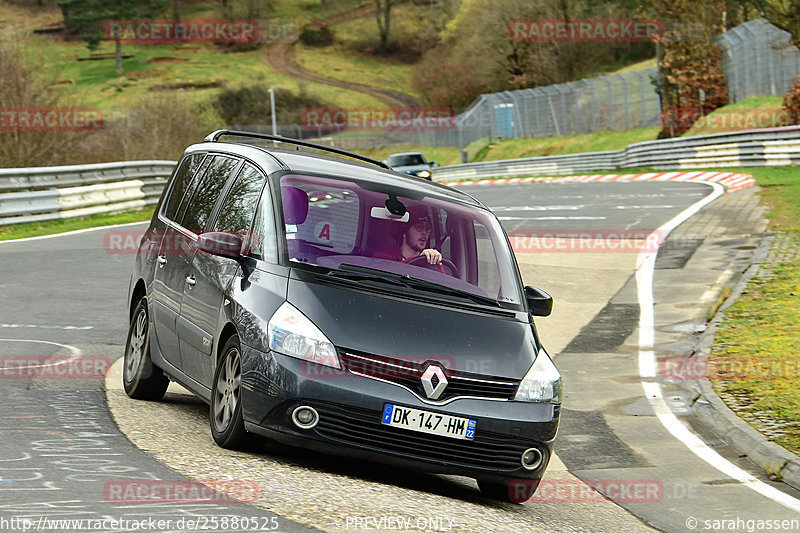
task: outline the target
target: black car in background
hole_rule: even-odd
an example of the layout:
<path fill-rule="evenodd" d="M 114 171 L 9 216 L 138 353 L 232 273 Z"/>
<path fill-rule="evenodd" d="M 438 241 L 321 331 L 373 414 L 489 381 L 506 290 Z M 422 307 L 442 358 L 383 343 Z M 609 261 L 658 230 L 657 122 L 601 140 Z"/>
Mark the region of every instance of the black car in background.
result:
<path fill-rule="evenodd" d="M 474 198 L 457 190 L 395 173 L 380 161 L 300 141 L 259 134 L 219 131 L 186 150 L 163 194 L 137 255 L 129 289 L 130 327 L 124 357 L 124 388 L 131 398 L 159 400 L 173 379 L 209 404 L 212 436 L 221 447 L 237 448 L 261 436 L 293 446 L 477 479 L 481 490 L 491 497 L 521 502 L 531 496 L 548 464 L 559 422 L 562 379 L 538 338 L 531 315 L 548 316 L 553 300 L 541 290 L 523 286 L 508 240 L 496 217 Z M 222 136 L 276 140 L 360 159 L 356 161 L 331 155 L 218 141 Z M 420 243 L 442 254 L 441 264 L 431 264 L 425 256 L 393 257 L 413 229 Z"/>
<path fill-rule="evenodd" d="M 432 181 L 432 171 L 433 167 L 438 166 L 435 162 L 427 160 L 423 154 L 419 152 L 405 152 L 390 154 L 386 161 L 389 166 L 394 170 L 426 179 Z"/>

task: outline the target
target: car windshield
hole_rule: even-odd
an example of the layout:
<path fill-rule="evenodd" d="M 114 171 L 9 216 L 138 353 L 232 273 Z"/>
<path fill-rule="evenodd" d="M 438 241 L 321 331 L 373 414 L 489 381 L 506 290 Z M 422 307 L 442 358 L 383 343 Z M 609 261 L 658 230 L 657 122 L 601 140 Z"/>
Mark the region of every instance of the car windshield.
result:
<path fill-rule="evenodd" d="M 281 204 L 285 226 L 283 234 L 289 260 L 292 264 L 321 266 L 333 274 L 351 278 L 383 276 L 404 282 L 403 287 L 465 297 L 474 301 L 518 309 L 522 301 L 517 270 L 504 233 L 498 221 L 489 211 L 465 205 L 442 195 L 422 196 L 419 190 L 385 184 L 363 183 L 343 178 L 286 174 L 280 177 Z M 428 249 L 438 250 L 442 257 L 441 265 L 428 263 L 419 251 Z"/>
<path fill-rule="evenodd" d="M 425 164 L 425 162 L 420 154 L 400 154 L 398 155 L 389 155 L 388 162 L 389 166 L 406 166 L 421 165 Z"/>

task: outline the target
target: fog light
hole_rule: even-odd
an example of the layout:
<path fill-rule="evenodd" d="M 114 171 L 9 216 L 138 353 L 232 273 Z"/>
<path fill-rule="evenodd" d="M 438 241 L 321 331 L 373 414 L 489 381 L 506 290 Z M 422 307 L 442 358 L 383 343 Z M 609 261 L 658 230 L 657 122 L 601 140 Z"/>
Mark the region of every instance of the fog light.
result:
<path fill-rule="evenodd" d="M 536 448 L 531 448 L 522 453 L 521 459 L 521 463 L 524 468 L 528 470 L 534 470 L 540 466 L 542 462 L 543 457 L 541 451 Z"/>
<path fill-rule="evenodd" d="M 319 422 L 319 416 L 317 412 L 314 408 L 307 406 L 299 406 L 292 412 L 292 420 L 296 426 L 302 429 L 311 429 Z"/>

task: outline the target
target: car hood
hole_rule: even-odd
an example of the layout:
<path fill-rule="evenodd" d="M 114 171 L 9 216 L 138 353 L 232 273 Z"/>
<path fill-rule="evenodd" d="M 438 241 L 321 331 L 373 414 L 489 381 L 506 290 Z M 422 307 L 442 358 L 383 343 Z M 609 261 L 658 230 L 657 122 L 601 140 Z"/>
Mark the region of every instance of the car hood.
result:
<path fill-rule="evenodd" d="M 384 293 L 380 294 L 321 283 L 290 279 L 287 299 L 315 324 L 338 349 L 414 361 L 420 363 L 435 359 L 451 369 L 491 376 L 521 379 L 530 368 L 537 352 L 536 343 L 531 324 L 518 319 L 522 313 L 507 317 L 418 302 Z"/>

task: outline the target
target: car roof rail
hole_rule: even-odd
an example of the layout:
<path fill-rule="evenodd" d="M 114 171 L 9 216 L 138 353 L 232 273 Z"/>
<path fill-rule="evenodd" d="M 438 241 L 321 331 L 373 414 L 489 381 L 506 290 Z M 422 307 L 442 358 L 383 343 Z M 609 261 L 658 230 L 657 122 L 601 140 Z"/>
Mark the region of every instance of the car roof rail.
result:
<path fill-rule="evenodd" d="M 392 170 L 390 166 L 383 161 L 348 151 L 306 141 L 275 135 L 244 131 L 223 129 L 215 131 L 207 136 L 204 140 L 206 142 L 218 142 L 219 138 L 223 136 L 234 136 L 247 137 L 270 140 L 307 147 L 349 157 L 373 164 L 385 169 Z"/>

